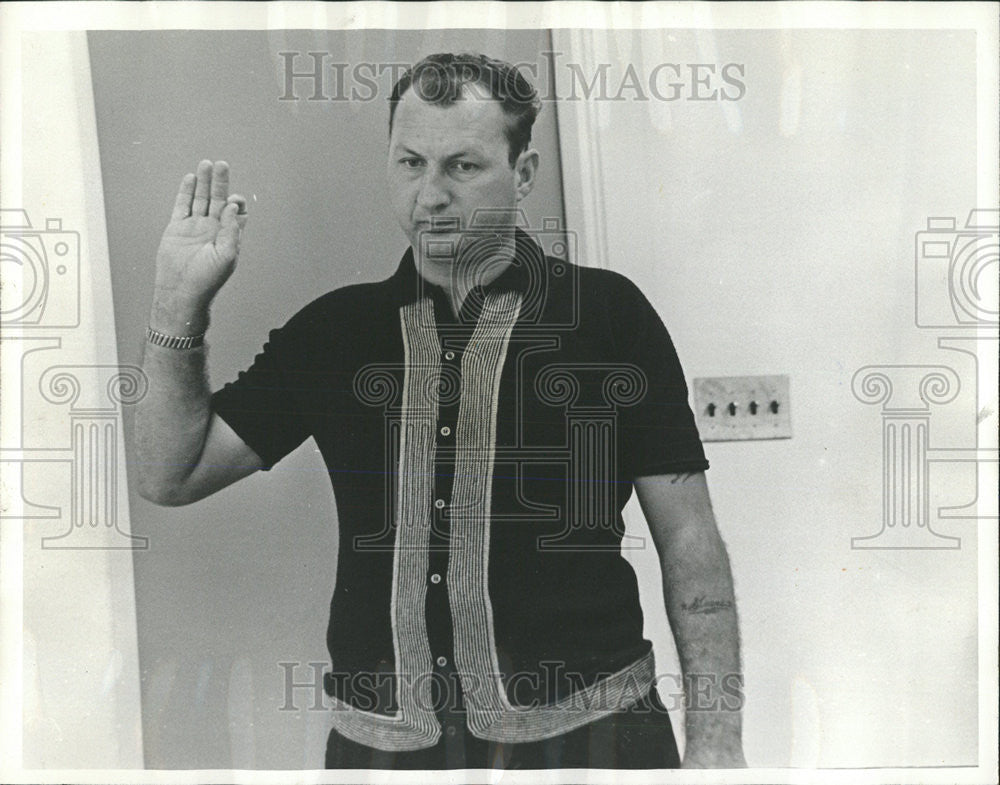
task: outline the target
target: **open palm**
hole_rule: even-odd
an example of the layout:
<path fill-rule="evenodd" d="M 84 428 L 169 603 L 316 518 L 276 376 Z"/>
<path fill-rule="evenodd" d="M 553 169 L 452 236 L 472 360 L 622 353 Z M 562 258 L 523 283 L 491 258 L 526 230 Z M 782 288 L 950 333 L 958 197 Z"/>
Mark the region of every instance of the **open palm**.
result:
<path fill-rule="evenodd" d="M 163 234 L 157 256 L 156 286 L 161 295 L 170 292 L 174 297 L 205 307 L 233 272 L 238 255 L 240 231 L 246 219 L 244 199 L 237 195 L 229 196 L 229 168 L 225 161 L 201 161 L 196 174 L 185 174 L 178 192 L 170 221 Z"/>

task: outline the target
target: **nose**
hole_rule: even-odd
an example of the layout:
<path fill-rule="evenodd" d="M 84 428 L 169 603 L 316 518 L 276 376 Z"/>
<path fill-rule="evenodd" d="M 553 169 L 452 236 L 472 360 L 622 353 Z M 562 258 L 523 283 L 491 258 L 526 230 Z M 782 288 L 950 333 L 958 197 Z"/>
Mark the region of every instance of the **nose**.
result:
<path fill-rule="evenodd" d="M 429 166 L 420 183 L 417 199 L 418 206 L 424 211 L 431 214 L 448 205 L 451 198 L 445 181 L 441 174 Z"/>

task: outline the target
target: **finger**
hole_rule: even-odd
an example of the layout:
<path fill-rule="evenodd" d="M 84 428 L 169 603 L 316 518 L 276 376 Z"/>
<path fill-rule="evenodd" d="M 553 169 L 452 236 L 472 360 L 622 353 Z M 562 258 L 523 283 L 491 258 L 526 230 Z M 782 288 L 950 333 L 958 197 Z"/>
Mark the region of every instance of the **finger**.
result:
<path fill-rule="evenodd" d="M 228 197 L 227 204 L 237 204 L 236 220 L 241 231 L 244 228 L 248 217 L 247 206 L 245 197 L 239 194 L 233 194 Z"/>
<path fill-rule="evenodd" d="M 247 200 L 242 194 L 233 194 L 228 197 L 228 202 L 236 203 L 238 206 L 238 215 L 245 215 L 247 212 Z"/>
<path fill-rule="evenodd" d="M 191 205 L 195 187 L 195 175 L 191 173 L 187 173 L 182 179 L 175 201 L 171 217 L 174 220 L 180 220 L 191 216 Z"/>
<path fill-rule="evenodd" d="M 212 162 L 207 160 L 202 160 L 199 164 L 197 170 L 197 178 L 192 208 L 192 216 L 197 217 L 207 215 L 209 201 L 212 172 Z"/>
<path fill-rule="evenodd" d="M 215 244 L 216 251 L 222 259 L 227 261 L 235 259 L 238 253 L 240 232 L 247 216 L 237 216 L 238 205 L 234 202 L 228 202 L 224 208 L 220 217 L 221 228 L 216 237 Z"/>
<path fill-rule="evenodd" d="M 226 205 L 229 187 L 229 165 L 224 161 L 218 161 L 213 165 L 210 193 L 211 197 L 208 210 L 208 216 L 219 219 Z"/>

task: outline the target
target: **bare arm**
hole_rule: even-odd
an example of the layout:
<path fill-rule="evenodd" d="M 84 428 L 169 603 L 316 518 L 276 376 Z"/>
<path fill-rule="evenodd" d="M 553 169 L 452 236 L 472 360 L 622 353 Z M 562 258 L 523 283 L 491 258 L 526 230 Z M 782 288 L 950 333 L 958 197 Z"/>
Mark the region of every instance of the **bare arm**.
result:
<path fill-rule="evenodd" d="M 210 393 L 205 372 L 205 352 L 203 348 L 182 351 L 147 345 L 142 365 L 150 383 L 147 395 L 137 406 L 136 421 L 139 488 L 141 496 L 161 505 L 176 506 L 197 501 L 260 469 L 263 461 L 219 416 L 210 412 Z"/>
<path fill-rule="evenodd" d="M 163 505 L 187 504 L 204 497 L 261 468 L 261 460 L 221 418 L 211 412 L 204 348 L 172 349 L 146 343 L 143 364 L 150 388 L 136 411 L 136 437 L 140 493 L 147 499 Z M 201 161 L 197 174 L 188 174 L 183 179 L 157 255 L 156 281 L 149 325 L 158 332 L 181 337 L 201 334 L 207 330 L 210 301 L 235 269 L 240 230 L 245 220 L 243 197 L 228 195 L 228 165 L 224 162 Z"/>
<path fill-rule="evenodd" d="M 636 491 L 660 558 L 665 600 L 682 667 L 687 700 L 685 768 L 733 768 L 746 766 L 741 741 L 742 672 L 740 666 L 737 615 L 729 560 L 714 518 L 704 472 L 643 477 L 635 479 Z"/>

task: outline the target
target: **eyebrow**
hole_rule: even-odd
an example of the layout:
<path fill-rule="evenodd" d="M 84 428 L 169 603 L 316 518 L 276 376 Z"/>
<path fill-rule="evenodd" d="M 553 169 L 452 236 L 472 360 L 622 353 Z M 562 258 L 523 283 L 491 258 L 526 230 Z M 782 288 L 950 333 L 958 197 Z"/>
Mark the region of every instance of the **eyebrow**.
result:
<path fill-rule="evenodd" d="M 479 157 L 482 152 L 469 148 L 465 148 L 449 155 L 444 160 L 449 161 L 464 157 Z M 426 158 L 426 156 L 406 146 L 402 146 L 399 150 L 396 151 L 396 155 L 403 154 L 422 158 Z"/>
<path fill-rule="evenodd" d="M 447 160 L 451 160 L 462 157 L 477 157 L 481 155 L 481 152 L 476 150 L 467 148 L 455 153 L 448 156 Z"/>

